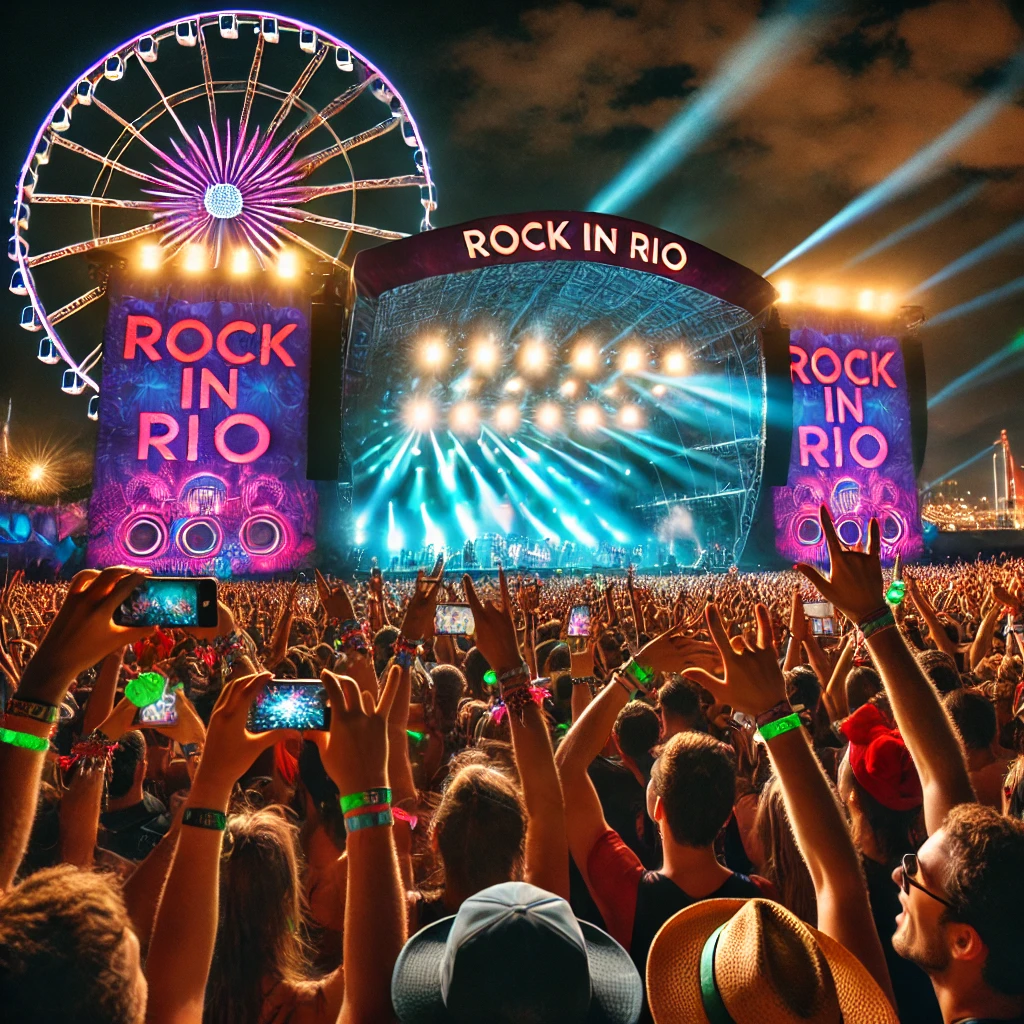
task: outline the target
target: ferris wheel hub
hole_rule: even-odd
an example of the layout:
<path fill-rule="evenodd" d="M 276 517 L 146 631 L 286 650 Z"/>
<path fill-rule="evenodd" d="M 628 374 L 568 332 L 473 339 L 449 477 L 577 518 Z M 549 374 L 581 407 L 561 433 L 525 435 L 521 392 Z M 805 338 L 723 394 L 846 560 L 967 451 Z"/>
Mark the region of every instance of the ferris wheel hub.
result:
<path fill-rule="evenodd" d="M 228 183 L 216 183 L 208 186 L 204 194 L 204 208 L 210 216 L 220 219 L 230 219 L 236 217 L 243 211 L 243 198 L 241 192 L 235 185 Z"/>

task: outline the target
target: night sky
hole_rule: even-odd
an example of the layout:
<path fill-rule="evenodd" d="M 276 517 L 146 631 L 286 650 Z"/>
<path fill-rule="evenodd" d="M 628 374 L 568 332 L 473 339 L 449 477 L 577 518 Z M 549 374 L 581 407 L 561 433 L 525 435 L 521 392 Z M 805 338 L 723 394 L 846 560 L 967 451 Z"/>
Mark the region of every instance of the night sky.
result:
<path fill-rule="evenodd" d="M 443 226 L 481 215 L 535 209 L 584 209 L 659 129 L 719 70 L 723 56 L 772 8 L 745 0 L 641 0 L 616 3 L 394 2 L 278 5 L 279 12 L 323 25 L 362 51 L 393 79 L 416 115 L 429 147 L 441 203 L 434 222 Z M 1024 44 L 1024 7 L 1012 0 L 947 0 L 901 3 L 880 1 L 839 4 L 801 4 L 818 12 L 778 69 L 751 93 L 695 152 L 622 213 L 700 241 L 761 273 L 864 190 L 876 184 L 974 107 Z M 1024 91 L 939 165 L 925 182 L 793 262 L 782 275 L 795 280 L 904 291 L 1024 218 Z M 23 4 L 5 11 L 5 141 L 2 174 L 11 191 L 32 135 L 61 90 L 95 59 L 127 38 L 168 19 L 196 12 L 185 4 Z M 1017 353 L 998 372 L 933 410 L 923 480 L 932 480 L 994 440 L 1003 426 L 1024 458 L 1024 353 Z M 43 366 L 34 358 L 38 339 L 16 326 L 23 301 L 3 290 L 5 355 L 0 397 L 14 396 L 14 440 L 63 440 L 89 450 L 93 426 L 85 418 L 85 398 L 69 398 L 59 391 L 60 367 Z M 1024 290 L 1013 297 L 925 332 L 928 388 L 931 395 L 1015 339 L 1024 326 Z M 928 313 L 939 313 L 1016 279 L 1023 273 L 1024 239 L 919 296 Z M 967 205 L 924 232 L 847 272 L 843 264 L 888 234 L 974 184 L 983 185 Z M 959 478 L 966 487 L 991 489 L 991 465 L 983 459 Z"/>

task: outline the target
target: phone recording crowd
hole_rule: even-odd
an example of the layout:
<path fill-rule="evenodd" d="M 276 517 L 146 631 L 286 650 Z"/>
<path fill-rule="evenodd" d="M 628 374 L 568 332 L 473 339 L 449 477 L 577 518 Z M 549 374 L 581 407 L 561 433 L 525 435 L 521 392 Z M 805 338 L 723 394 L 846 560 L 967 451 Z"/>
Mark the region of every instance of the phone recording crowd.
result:
<path fill-rule="evenodd" d="M 18 1024 L 264 1024 L 434 1022 L 727 1024 L 1024 1021 L 1024 560 L 882 569 L 876 522 L 863 550 L 844 547 L 823 508 L 829 570 L 689 576 L 451 578 L 440 560 L 428 576 L 281 583 L 157 577 L 122 567 L 82 571 L 68 583 L 34 583 L 14 573 L 0 591 L 0 1008 Z"/>

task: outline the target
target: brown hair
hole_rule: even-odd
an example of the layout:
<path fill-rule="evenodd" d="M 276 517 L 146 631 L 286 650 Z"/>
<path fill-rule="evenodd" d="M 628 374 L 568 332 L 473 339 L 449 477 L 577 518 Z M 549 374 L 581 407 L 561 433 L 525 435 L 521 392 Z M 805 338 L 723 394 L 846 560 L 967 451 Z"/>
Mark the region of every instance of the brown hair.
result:
<path fill-rule="evenodd" d="M 125 966 L 126 946 L 131 926 L 121 895 L 107 876 L 65 865 L 38 871 L 0 899 L 0 1000 L 6 1019 L 27 1023 L 57 1021 L 67 1024 L 140 1024 L 146 1011 L 139 971 L 131 975 Z"/>
<path fill-rule="evenodd" d="M 457 879 L 460 891 L 476 892 L 495 884 L 517 879 L 521 873 L 525 843 L 527 815 L 521 796 L 515 786 L 504 773 L 479 765 L 468 765 L 452 776 L 432 821 L 431 830 L 435 837 L 446 880 Z"/>
<path fill-rule="evenodd" d="M 702 847 L 711 845 L 731 814 L 736 792 L 735 761 L 733 752 L 727 745 L 706 734 L 690 732 L 676 734 L 667 742 L 652 769 L 651 778 L 655 792 L 662 800 L 668 830 L 675 841 L 687 846 Z"/>
<path fill-rule="evenodd" d="M 765 856 L 763 872 L 779 892 L 779 902 L 811 926 L 816 926 L 817 920 L 816 898 L 812 880 L 795 840 L 784 802 L 782 789 L 774 775 L 761 792 L 755 824 L 756 832 Z"/>
<path fill-rule="evenodd" d="M 1016 997 L 1024 994 L 1024 975 L 1019 968 L 1024 956 L 1024 888 L 1021 884 L 1021 866 L 1024 862 L 1024 822 L 1004 817 L 991 808 L 976 804 L 962 804 L 950 811 L 943 825 L 950 855 L 945 890 L 953 907 L 949 915 L 970 925 L 977 931 L 989 952 L 983 970 L 983 979 L 994 991 Z"/>
<path fill-rule="evenodd" d="M 217 936 L 205 997 L 203 1019 L 211 1024 L 247 1024 L 259 1018 L 266 980 L 294 983 L 306 980 L 307 951 L 303 937 L 305 907 L 300 881 L 297 848 L 298 829 L 274 808 L 256 810 L 246 809 L 229 817 L 224 837 L 220 882 L 220 912 Z"/>

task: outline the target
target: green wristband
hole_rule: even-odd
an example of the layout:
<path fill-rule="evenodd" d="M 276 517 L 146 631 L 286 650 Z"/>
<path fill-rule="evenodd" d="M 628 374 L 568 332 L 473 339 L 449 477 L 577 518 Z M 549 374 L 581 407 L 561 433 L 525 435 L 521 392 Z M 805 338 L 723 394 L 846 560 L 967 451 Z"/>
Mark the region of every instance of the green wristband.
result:
<path fill-rule="evenodd" d="M 0 728 L 0 742 L 32 751 L 43 752 L 49 749 L 50 744 L 48 738 L 35 736 L 31 734 L 19 732 L 5 728 Z"/>
<path fill-rule="evenodd" d="M 367 807 L 391 803 L 391 788 L 381 787 L 340 797 L 340 807 L 345 814 L 363 807 Z"/>
<path fill-rule="evenodd" d="M 758 733 L 764 741 L 768 741 L 780 735 L 801 727 L 802 723 L 798 714 L 794 713 L 764 724 L 759 728 Z"/>
<path fill-rule="evenodd" d="M 209 830 L 224 831 L 226 827 L 226 814 L 218 810 L 191 807 L 185 809 L 182 818 L 182 824 Z"/>

